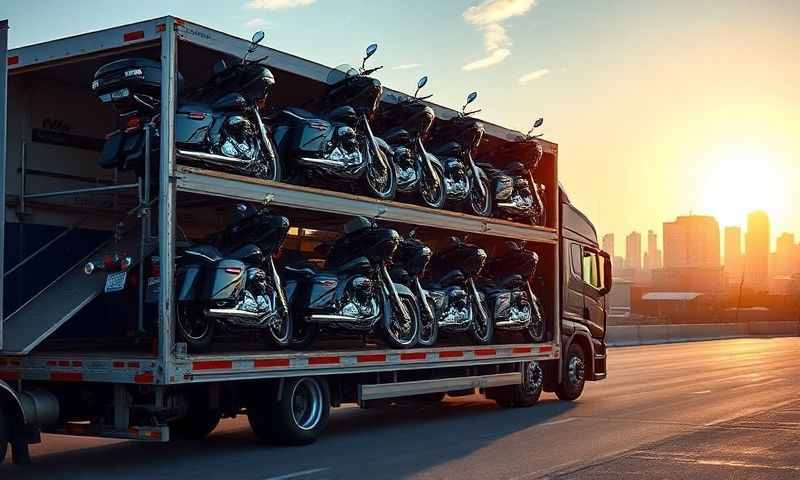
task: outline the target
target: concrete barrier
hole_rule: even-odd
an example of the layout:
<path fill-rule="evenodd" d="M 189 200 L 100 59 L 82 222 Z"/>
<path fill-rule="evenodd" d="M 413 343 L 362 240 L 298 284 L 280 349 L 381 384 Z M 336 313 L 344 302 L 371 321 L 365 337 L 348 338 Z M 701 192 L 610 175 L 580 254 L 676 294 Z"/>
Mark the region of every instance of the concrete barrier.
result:
<path fill-rule="evenodd" d="M 641 325 L 608 326 L 606 340 L 609 346 L 624 346 L 682 342 L 758 336 L 800 336 L 800 321 L 763 321 L 747 323 L 711 323 L 689 324 Z"/>

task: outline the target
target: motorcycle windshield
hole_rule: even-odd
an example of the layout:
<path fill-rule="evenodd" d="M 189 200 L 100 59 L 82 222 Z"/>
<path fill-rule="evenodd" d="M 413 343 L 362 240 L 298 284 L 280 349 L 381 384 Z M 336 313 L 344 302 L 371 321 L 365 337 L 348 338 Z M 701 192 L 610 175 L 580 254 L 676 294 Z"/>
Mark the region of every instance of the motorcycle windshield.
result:
<path fill-rule="evenodd" d="M 348 78 L 359 75 L 359 70 L 349 64 L 341 64 L 335 68 L 330 71 L 327 77 L 326 81 L 329 85 L 333 85 L 338 83 Z"/>

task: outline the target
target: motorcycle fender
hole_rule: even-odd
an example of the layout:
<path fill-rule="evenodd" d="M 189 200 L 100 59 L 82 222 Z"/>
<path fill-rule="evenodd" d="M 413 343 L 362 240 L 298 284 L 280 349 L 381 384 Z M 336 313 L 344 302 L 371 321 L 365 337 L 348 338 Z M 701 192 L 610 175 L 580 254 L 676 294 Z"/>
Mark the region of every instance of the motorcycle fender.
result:
<path fill-rule="evenodd" d="M 439 158 L 432 154 L 426 152 L 426 155 L 431 164 L 440 168 L 442 172 L 444 172 L 444 168 L 443 164 L 439 159 Z"/>
<path fill-rule="evenodd" d="M 212 269 L 206 281 L 204 291 L 209 301 L 226 301 L 237 300 L 242 292 L 244 287 L 246 271 L 246 266 L 242 261 L 229 259 L 222 259 Z"/>
<path fill-rule="evenodd" d="M 300 156 L 311 155 L 317 155 L 325 150 L 326 146 L 333 136 L 334 130 L 334 126 L 329 121 L 320 119 L 310 119 L 301 123 L 297 131 L 292 143 L 293 150 Z"/>
<path fill-rule="evenodd" d="M 400 283 L 394 283 L 395 288 L 399 295 L 402 296 L 408 296 L 414 298 L 416 298 L 412 290 L 405 285 Z"/>
<path fill-rule="evenodd" d="M 378 147 L 384 150 L 387 154 L 391 156 L 391 152 L 393 152 L 393 150 L 390 145 L 386 141 L 379 137 L 375 136 L 375 140 Z"/>

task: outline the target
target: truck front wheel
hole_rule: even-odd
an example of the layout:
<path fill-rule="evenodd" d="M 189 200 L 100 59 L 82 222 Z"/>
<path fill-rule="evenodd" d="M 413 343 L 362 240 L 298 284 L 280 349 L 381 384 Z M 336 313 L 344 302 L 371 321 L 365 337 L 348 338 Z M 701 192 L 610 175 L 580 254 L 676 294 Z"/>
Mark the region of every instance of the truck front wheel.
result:
<path fill-rule="evenodd" d="M 573 401 L 580 397 L 585 385 L 586 359 L 586 355 L 582 347 L 578 344 L 573 342 L 567 351 L 564 366 L 564 373 L 562 376 L 562 380 L 555 392 L 558 398 L 565 401 Z"/>
<path fill-rule="evenodd" d="M 290 445 L 305 445 L 315 442 L 327 424 L 330 412 L 330 392 L 326 381 L 315 377 L 299 377 L 285 380 L 278 390 L 266 389 L 269 393 L 267 398 L 260 398 L 248 408 L 248 417 L 252 430 L 259 439 L 275 444 Z"/>

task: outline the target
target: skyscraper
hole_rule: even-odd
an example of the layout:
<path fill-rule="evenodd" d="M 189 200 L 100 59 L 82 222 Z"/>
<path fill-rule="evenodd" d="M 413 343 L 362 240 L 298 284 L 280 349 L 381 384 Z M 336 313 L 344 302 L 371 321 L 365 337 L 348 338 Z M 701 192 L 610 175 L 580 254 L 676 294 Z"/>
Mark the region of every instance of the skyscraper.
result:
<path fill-rule="evenodd" d="M 680 216 L 673 222 L 664 222 L 663 227 L 663 268 L 715 268 L 720 267 L 720 235 L 719 226 L 715 218 L 711 216 L 689 215 L 691 216 Z"/>
<path fill-rule="evenodd" d="M 602 238 L 602 249 L 613 259 L 615 255 L 615 238 L 613 233 L 607 233 Z"/>
<path fill-rule="evenodd" d="M 736 226 L 730 226 L 725 228 L 725 268 L 729 284 L 738 284 L 742 273 L 743 261 L 741 239 L 741 228 Z"/>
<path fill-rule="evenodd" d="M 770 275 L 790 275 L 796 273 L 800 273 L 800 265 L 797 264 L 800 262 L 800 247 L 795 242 L 795 236 L 790 233 L 784 233 L 777 238 L 775 253 L 772 256 L 773 260 L 773 264 L 770 270 Z"/>
<path fill-rule="evenodd" d="M 662 252 L 658 249 L 657 240 L 657 234 L 650 230 L 648 232 L 648 246 L 644 258 L 644 270 L 656 270 L 662 268 Z"/>
<path fill-rule="evenodd" d="M 637 271 L 642 269 L 641 234 L 635 231 L 629 234 L 626 238 L 626 247 L 625 268 L 628 269 L 637 270 Z"/>
<path fill-rule="evenodd" d="M 768 215 L 762 211 L 756 211 L 748 214 L 747 225 L 747 230 L 745 238 L 745 258 L 744 273 L 745 285 L 756 290 L 762 291 L 768 289 L 770 242 L 770 228 Z"/>

